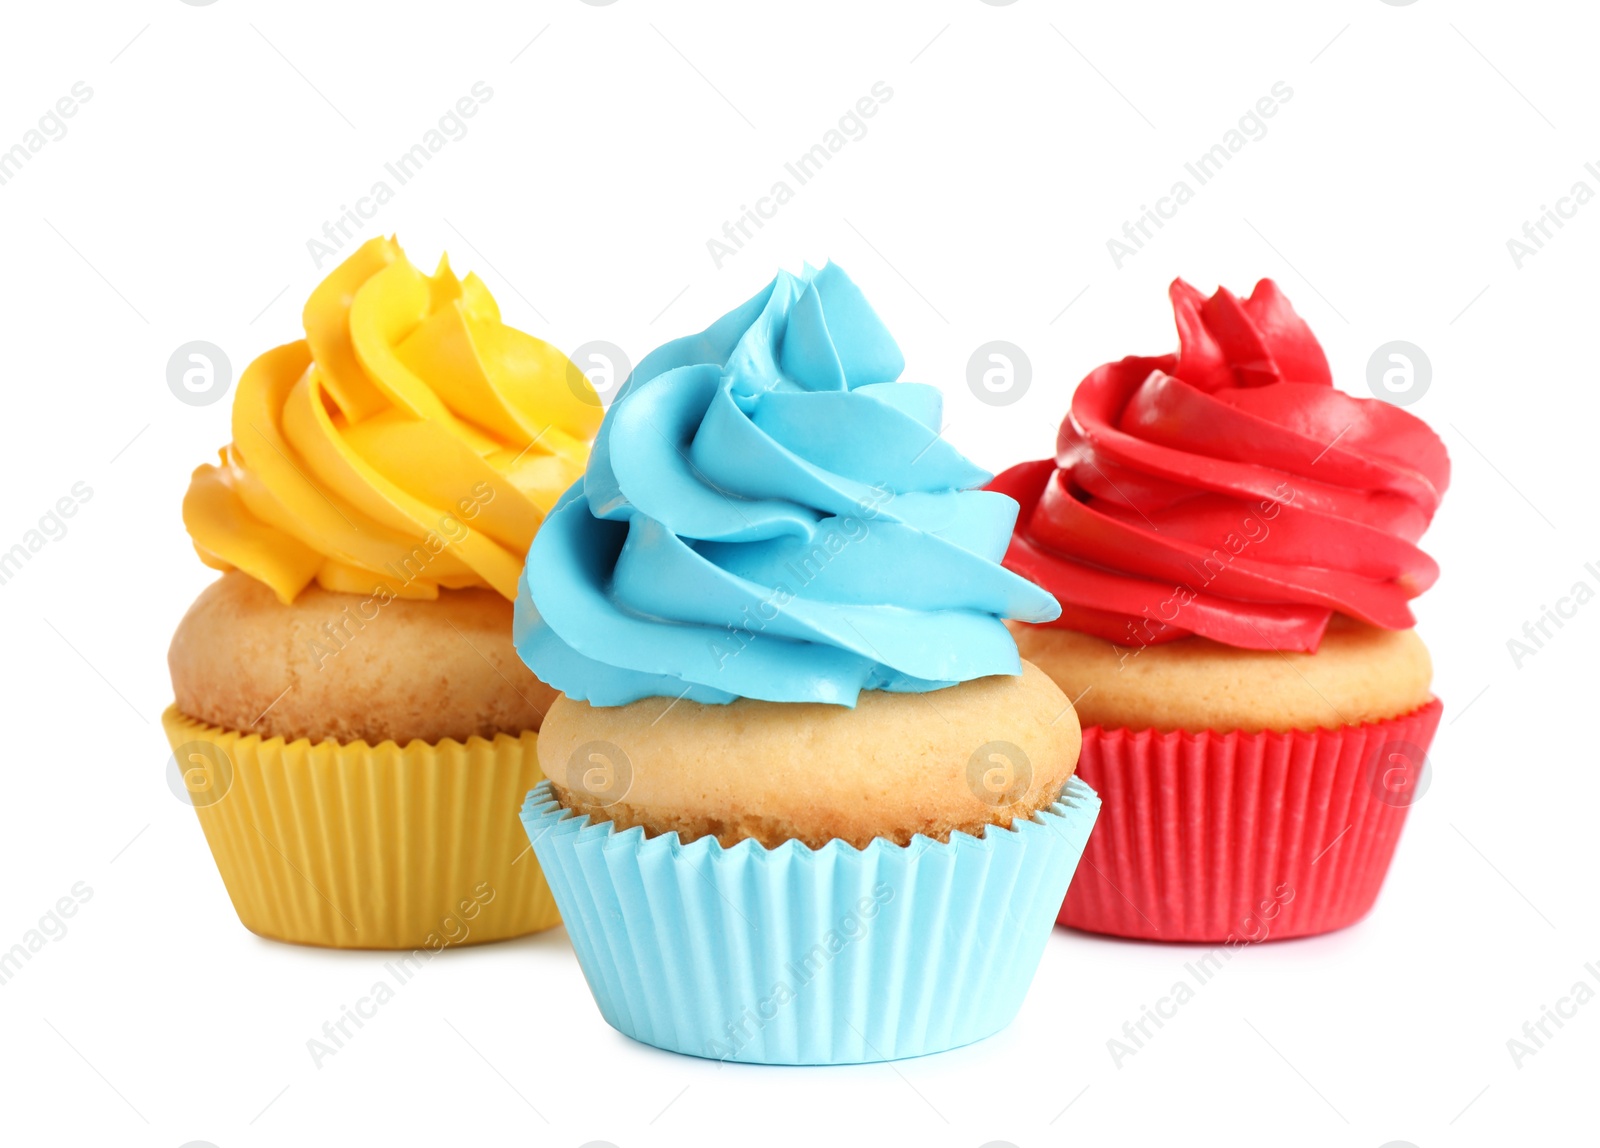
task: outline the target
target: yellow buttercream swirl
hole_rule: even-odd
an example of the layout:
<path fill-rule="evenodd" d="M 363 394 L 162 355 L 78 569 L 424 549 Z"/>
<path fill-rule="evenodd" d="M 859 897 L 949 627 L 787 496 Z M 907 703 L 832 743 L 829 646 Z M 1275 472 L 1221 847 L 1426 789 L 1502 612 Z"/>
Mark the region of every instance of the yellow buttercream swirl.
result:
<path fill-rule="evenodd" d="M 458 280 L 444 258 L 431 278 L 412 265 L 392 238 L 366 242 L 313 291 L 302 314 L 306 338 L 265 352 L 241 374 L 234 399 L 231 443 L 221 450 L 221 463 L 196 469 L 183 504 L 183 519 L 202 561 L 219 570 L 239 569 L 265 583 L 287 604 L 313 580 L 332 591 L 433 598 L 440 588 L 488 587 L 513 600 L 524 557 L 547 510 L 582 473 L 603 410 L 581 374 L 559 350 L 502 322 L 495 301 L 476 274 Z"/>

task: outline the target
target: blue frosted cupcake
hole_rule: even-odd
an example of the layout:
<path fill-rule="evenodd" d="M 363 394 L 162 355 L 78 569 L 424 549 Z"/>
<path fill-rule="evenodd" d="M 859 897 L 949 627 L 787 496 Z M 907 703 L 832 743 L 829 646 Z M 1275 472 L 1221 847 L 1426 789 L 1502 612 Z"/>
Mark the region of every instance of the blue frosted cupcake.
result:
<path fill-rule="evenodd" d="M 999 566 L 1018 510 L 1011 498 L 979 489 L 990 477 L 939 437 L 941 396 L 933 386 L 898 382 L 903 356 L 850 278 L 832 265 L 775 282 L 699 335 L 673 341 L 645 357 L 606 415 L 585 476 L 562 497 L 535 540 L 516 606 L 516 647 L 537 676 L 563 693 L 544 718 L 538 750 L 547 781 L 531 793 L 521 815 L 602 1015 L 622 1033 L 664 1049 L 713 1058 L 766 1063 L 847 1063 L 913 1056 L 959 1046 L 1002 1029 L 1019 1009 L 1100 804 L 1074 775 L 1081 735 L 1071 704 L 1047 676 L 1021 660 L 1002 618 L 1046 622 L 1060 613 L 1052 596 Z"/>

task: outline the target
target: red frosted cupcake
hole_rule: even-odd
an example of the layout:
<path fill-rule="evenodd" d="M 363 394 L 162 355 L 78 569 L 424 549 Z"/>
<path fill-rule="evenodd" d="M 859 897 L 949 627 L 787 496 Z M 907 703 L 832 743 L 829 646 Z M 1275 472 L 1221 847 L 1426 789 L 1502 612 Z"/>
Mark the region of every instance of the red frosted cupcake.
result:
<path fill-rule="evenodd" d="M 1425 424 L 1397 406 L 1336 391 L 1322 349 L 1272 281 L 1262 280 L 1247 300 L 1220 289 L 1209 299 L 1179 279 L 1170 288 L 1181 344 L 1177 354 L 1129 358 L 1097 368 L 1080 384 L 1058 437 L 1056 458 L 1013 466 L 990 486 L 1019 500 L 1022 512 L 1004 564 L 1052 591 L 1064 608 L 1058 623 L 1014 626 L 1023 657 L 1047 671 L 1074 701 L 1085 732 L 1078 773 L 1103 796 L 1103 814 L 1060 915 L 1061 923 L 1091 931 L 1166 941 L 1255 941 L 1330 931 L 1359 920 L 1377 898 L 1442 708 L 1431 694 L 1431 664 L 1407 603 L 1437 580 L 1438 566 L 1416 546 L 1449 482 L 1449 462 L 1443 443 Z"/>

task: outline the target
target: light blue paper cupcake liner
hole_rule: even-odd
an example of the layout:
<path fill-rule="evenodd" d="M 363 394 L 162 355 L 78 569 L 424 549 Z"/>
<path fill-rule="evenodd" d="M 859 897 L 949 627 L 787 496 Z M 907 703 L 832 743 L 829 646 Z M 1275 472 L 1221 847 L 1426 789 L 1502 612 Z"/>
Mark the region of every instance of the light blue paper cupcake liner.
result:
<path fill-rule="evenodd" d="M 994 1034 L 1016 1017 L 1101 805 L 1092 788 L 1073 777 L 1058 803 L 1009 829 L 990 827 L 981 838 L 958 833 L 946 844 L 919 835 L 906 847 L 878 839 L 861 851 L 837 840 L 816 851 L 794 840 L 770 851 L 751 839 L 726 849 L 710 836 L 684 846 L 675 832 L 647 839 L 641 827 L 622 831 L 563 809 L 544 782 L 530 793 L 520 815 L 604 1020 L 629 1037 L 663 1049 L 713 1059 L 772 1064 L 840 1064 L 899 1059 L 952 1049 Z"/>

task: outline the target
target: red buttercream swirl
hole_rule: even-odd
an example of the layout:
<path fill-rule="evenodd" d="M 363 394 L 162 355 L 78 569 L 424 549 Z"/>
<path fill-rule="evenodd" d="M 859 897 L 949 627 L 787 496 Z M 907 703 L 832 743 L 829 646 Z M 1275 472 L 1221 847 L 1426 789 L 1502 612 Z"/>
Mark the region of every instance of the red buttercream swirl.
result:
<path fill-rule="evenodd" d="M 1327 357 L 1273 281 L 1263 279 L 1246 300 L 1220 289 L 1209 299 L 1180 279 L 1170 287 L 1181 347 L 1177 355 L 1130 357 L 1099 367 L 1080 383 L 1059 433 L 1056 457 L 1014 466 L 989 487 L 1017 498 L 1022 510 L 1004 565 L 1049 589 L 1063 604 L 1059 625 L 1136 647 L 1194 634 L 1244 648 L 1314 651 L 1334 610 L 1391 630 L 1415 624 L 1408 602 L 1436 581 L 1438 565 L 1416 546 L 1448 486 L 1450 465 L 1443 443 L 1422 421 L 1386 401 L 1351 397 L 1333 388 Z"/>

